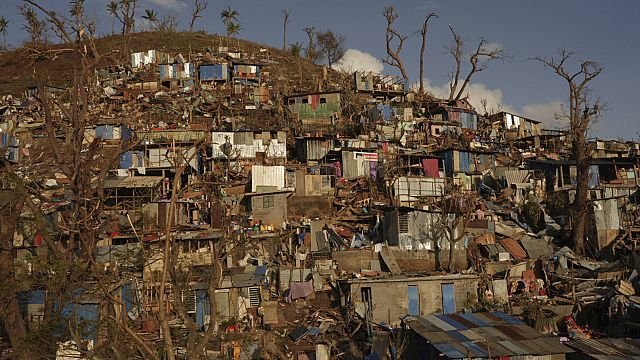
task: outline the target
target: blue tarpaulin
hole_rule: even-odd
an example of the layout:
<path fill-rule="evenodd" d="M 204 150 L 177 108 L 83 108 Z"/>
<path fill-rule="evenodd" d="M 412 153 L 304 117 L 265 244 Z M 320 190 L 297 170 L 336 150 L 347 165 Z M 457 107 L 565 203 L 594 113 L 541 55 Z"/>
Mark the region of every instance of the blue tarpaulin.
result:
<path fill-rule="evenodd" d="M 203 328 L 205 324 L 205 317 L 210 315 L 210 308 L 208 295 L 206 290 L 196 290 L 196 323 L 199 328 Z"/>
<path fill-rule="evenodd" d="M 127 152 L 123 153 L 120 158 L 120 169 L 128 169 L 132 167 L 133 167 L 133 154 L 132 150 Z"/>

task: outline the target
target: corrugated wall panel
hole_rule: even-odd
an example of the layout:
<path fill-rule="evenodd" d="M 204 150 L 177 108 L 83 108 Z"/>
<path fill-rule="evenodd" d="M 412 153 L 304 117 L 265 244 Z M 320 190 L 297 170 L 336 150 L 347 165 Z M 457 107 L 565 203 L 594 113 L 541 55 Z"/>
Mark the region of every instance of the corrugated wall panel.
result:
<path fill-rule="evenodd" d="M 278 190 L 282 190 L 285 186 L 285 166 L 271 166 L 253 165 L 251 170 L 252 184 L 252 192 L 256 192 L 257 187 L 264 186 L 274 187 Z"/>

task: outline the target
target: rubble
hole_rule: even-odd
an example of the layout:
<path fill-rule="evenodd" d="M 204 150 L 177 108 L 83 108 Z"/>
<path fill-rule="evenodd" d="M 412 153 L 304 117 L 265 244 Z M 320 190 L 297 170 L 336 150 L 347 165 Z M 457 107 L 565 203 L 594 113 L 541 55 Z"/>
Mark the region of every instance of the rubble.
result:
<path fill-rule="evenodd" d="M 118 307 L 119 318 L 141 337 L 158 339 L 159 296 L 167 296 L 171 330 L 186 331 L 189 321 L 180 315 L 183 308 L 201 334 L 213 326 L 222 337 L 206 347 L 219 354 L 229 349 L 240 354 L 242 341 L 281 358 L 360 358 L 374 352 L 385 358 L 406 326 L 428 341 L 433 351 L 450 358 L 543 355 L 530 349 L 544 346 L 550 355 L 582 351 L 594 338 L 630 334 L 640 311 L 640 256 L 637 245 L 640 221 L 637 201 L 639 144 L 595 140 L 592 166 L 588 254 L 579 255 L 572 251 L 569 235 L 572 224 L 569 208 L 575 194 L 576 168 L 567 146 L 567 132 L 546 130 L 542 122 L 505 112 L 482 115 L 465 100 L 418 99 L 401 81 L 387 75 L 357 72 L 339 83 L 337 74 L 323 75 L 324 92 L 314 86 L 284 86 L 290 79 L 278 79 L 284 58 L 264 59 L 256 54 L 202 49 L 205 56 L 149 49 L 131 54 L 129 61 L 96 69 L 95 92 L 101 99 L 89 108 L 90 123 L 82 131 L 87 152 L 99 146 L 118 154 L 103 181 L 93 180 L 91 192 L 100 197 L 105 225 L 100 227 L 92 259 L 105 273 L 125 307 Z M 43 173 L 33 178 L 41 190 L 39 204 L 61 240 L 69 234 L 56 224 L 72 206 L 69 192 L 75 181 L 41 160 L 44 134 L 67 138 L 64 127 L 53 127 L 34 95 L 41 90 L 64 96 L 68 89 L 30 89 L 23 98 L 7 96 L 0 99 L 0 127 L 6 162 L 26 176 L 35 176 L 32 166 L 42 166 Z M 31 269 L 43 255 L 45 234 L 30 230 L 14 235 L 15 263 Z M 24 319 L 44 316 L 40 288 L 24 288 Z M 160 276 L 165 261 L 172 261 L 173 277 L 185 276 L 185 283 L 163 288 Z M 107 305 L 106 299 L 86 300 L 83 304 L 100 313 Z M 167 238 L 175 250 L 175 261 L 163 254 Z M 568 347 L 538 331 L 566 338 Z M 497 310 L 520 315 L 530 326 Z M 494 329 L 514 338 L 501 340 Z M 214 294 L 217 314 L 209 312 Z M 220 282 L 210 286 L 213 272 Z M 50 116 L 58 122 L 64 115 L 57 113 Z"/>

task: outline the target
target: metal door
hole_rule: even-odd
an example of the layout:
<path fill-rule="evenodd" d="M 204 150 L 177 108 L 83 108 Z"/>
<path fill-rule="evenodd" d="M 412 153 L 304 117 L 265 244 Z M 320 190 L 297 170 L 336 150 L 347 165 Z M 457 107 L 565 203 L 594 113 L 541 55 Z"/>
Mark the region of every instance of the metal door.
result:
<path fill-rule="evenodd" d="M 442 296 L 443 314 L 451 314 L 456 312 L 455 298 L 454 291 L 454 284 L 449 283 L 449 284 L 441 284 Z"/>

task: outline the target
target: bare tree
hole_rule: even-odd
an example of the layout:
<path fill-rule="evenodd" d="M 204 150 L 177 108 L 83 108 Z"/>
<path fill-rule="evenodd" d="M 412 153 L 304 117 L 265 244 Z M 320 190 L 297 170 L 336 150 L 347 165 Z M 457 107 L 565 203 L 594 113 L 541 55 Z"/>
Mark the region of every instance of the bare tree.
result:
<path fill-rule="evenodd" d="M 450 80 L 450 93 L 448 99 L 449 101 L 461 99 L 467 86 L 475 74 L 486 69 L 489 63 L 494 60 L 500 60 L 505 61 L 511 59 L 511 56 L 507 55 L 503 49 L 499 47 L 491 47 L 486 39 L 481 38 L 474 52 L 468 57 L 470 67 L 460 86 L 460 78 L 462 70 L 462 63 L 465 56 L 464 41 L 460 35 L 455 32 L 454 28 L 450 24 L 449 28 L 453 37 L 452 43 L 448 50 L 450 54 L 454 57 L 455 65 L 455 70 L 452 72 Z"/>
<path fill-rule="evenodd" d="M 119 6 L 120 8 L 120 15 L 118 18 L 121 22 L 123 27 L 122 30 L 122 34 L 125 35 L 132 33 L 135 29 L 135 13 L 137 6 L 137 0 L 120 0 Z"/>
<path fill-rule="evenodd" d="M 421 38 L 420 60 L 419 91 L 420 94 L 424 94 L 424 56 L 426 48 L 426 40 L 429 27 L 429 23 L 430 19 L 438 17 L 436 13 L 429 13 L 424 19 L 422 27 L 419 31 Z"/>
<path fill-rule="evenodd" d="M 407 36 L 399 33 L 393 26 L 394 23 L 398 16 L 393 6 L 389 6 L 384 9 L 383 15 L 387 21 L 387 25 L 385 35 L 387 56 L 384 60 L 384 62 L 394 67 L 398 68 L 402 76 L 406 81 L 409 78 L 405 67 L 400 55 L 407 37 Z M 395 47 L 393 44 L 395 41 Z"/>
<path fill-rule="evenodd" d="M 344 55 L 344 43 L 346 40 L 345 36 L 337 34 L 332 31 L 328 30 L 324 32 L 318 32 L 316 35 L 316 39 L 320 52 L 327 61 L 329 68 Z"/>
<path fill-rule="evenodd" d="M 104 198 L 104 181 L 113 165 L 128 148 L 128 144 L 123 142 L 116 147 L 106 150 L 98 139 L 86 141 L 85 133 L 87 126 L 93 126 L 92 101 L 95 97 L 91 80 L 96 68 L 107 55 L 99 52 L 95 42 L 95 27 L 84 18 L 83 1 L 72 2 L 71 14 L 74 19 L 68 20 L 58 13 L 46 9 L 34 0 L 24 0 L 25 5 L 31 6 L 41 12 L 48 23 L 63 41 L 61 51 L 71 53 L 77 60 L 72 62 L 73 72 L 73 84 L 68 92 L 52 97 L 45 91 L 40 79 L 35 79 L 39 85 L 36 99 L 42 110 L 46 137 L 35 144 L 49 150 L 37 164 L 38 178 L 48 178 L 52 172 L 59 172 L 69 180 L 67 195 L 69 200 L 68 211 L 61 212 L 58 225 L 64 232 L 64 241 L 59 241 L 48 233 L 40 206 L 42 200 L 38 188 L 28 183 L 16 183 L 16 193 L 25 192 L 25 204 L 30 210 L 53 258 L 59 259 L 60 269 L 53 267 L 60 278 L 55 287 L 47 287 L 48 294 L 53 297 L 58 305 L 58 312 L 63 305 L 62 300 L 69 297 L 78 285 L 87 287 L 96 282 L 110 305 L 125 305 L 115 298 L 108 287 L 103 267 L 97 265 L 94 256 L 100 232 L 104 228 L 105 220 L 103 216 Z M 156 352 L 123 321 L 119 321 L 106 315 L 104 319 L 120 334 L 112 340 L 121 339 L 124 335 L 135 343 L 140 355 L 153 359 L 157 358 Z M 71 336 L 75 339 L 79 349 L 84 356 L 91 357 L 92 350 L 87 348 L 72 331 Z M 63 128 L 67 135 L 65 141 L 60 140 L 57 134 Z M 34 65 L 34 75 L 38 71 Z M 57 276 L 51 272 L 49 276 Z"/>
<path fill-rule="evenodd" d="M 447 267 L 450 272 L 454 270 L 453 264 L 454 262 L 454 249 L 457 243 L 464 238 L 468 224 L 474 211 L 476 197 L 475 193 L 464 190 L 461 185 L 449 184 L 443 192 L 443 196 L 439 204 L 440 214 L 436 227 L 447 241 L 449 246 L 449 254 Z M 436 242 L 436 251 L 441 252 Z"/>
<path fill-rule="evenodd" d="M 558 57 L 542 58 L 534 58 L 567 82 L 569 93 L 569 114 L 564 115 L 568 117 L 572 148 L 572 152 L 576 162 L 577 178 L 575 199 L 573 205 L 573 221 L 572 235 L 576 253 L 583 255 L 585 251 L 585 237 L 588 227 L 588 184 L 590 176 L 589 169 L 591 163 L 593 147 L 587 141 L 587 136 L 593 122 L 599 118 L 603 107 L 599 99 L 592 99 L 590 95 L 591 91 L 589 86 L 590 82 L 600 75 L 604 69 L 599 63 L 592 61 L 584 61 L 579 64 L 577 70 L 572 71 L 568 69 L 567 63 L 576 53 L 561 49 Z"/>
<path fill-rule="evenodd" d="M 308 44 L 305 53 L 306 58 L 314 63 L 318 60 L 319 53 L 316 49 L 315 44 L 316 32 L 315 27 L 306 27 L 302 30 L 308 35 Z"/>
<path fill-rule="evenodd" d="M 163 18 L 157 20 L 155 24 L 156 28 L 157 31 L 166 32 L 176 32 L 177 30 L 177 20 L 175 15 L 166 15 L 162 17 Z"/>
<path fill-rule="evenodd" d="M 194 6 L 192 11 L 192 15 L 189 28 L 189 32 L 193 32 L 194 25 L 197 19 L 201 17 L 202 17 L 202 13 L 207 9 L 208 5 L 208 0 L 195 0 L 194 2 Z"/>
<path fill-rule="evenodd" d="M 290 9 L 284 9 L 286 10 L 282 10 L 283 18 L 283 46 L 282 50 L 286 52 L 287 47 L 286 34 L 287 26 L 289 23 L 289 18 L 291 11 Z"/>
<path fill-rule="evenodd" d="M 12 252 L 14 235 L 18 224 L 17 217 L 23 210 L 25 199 L 13 196 L 15 191 L 7 190 L 14 187 L 3 178 L 2 185 L 3 190 L 0 193 L 0 245 L 2 249 L 0 252 L 0 281 L 5 284 L 15 288 L 19 287 L 15 280 L 15 266 Z M 2 310 L 0 310 L 0 317 L 6 333 L 12 346 L 16 347 L 20 340 L 26 333 L 26 328 L 25 323 L 20 313 L 16 293 L 15 291 L 2 291 L 0 294 L 0 300 L 4 304 Z"/>

